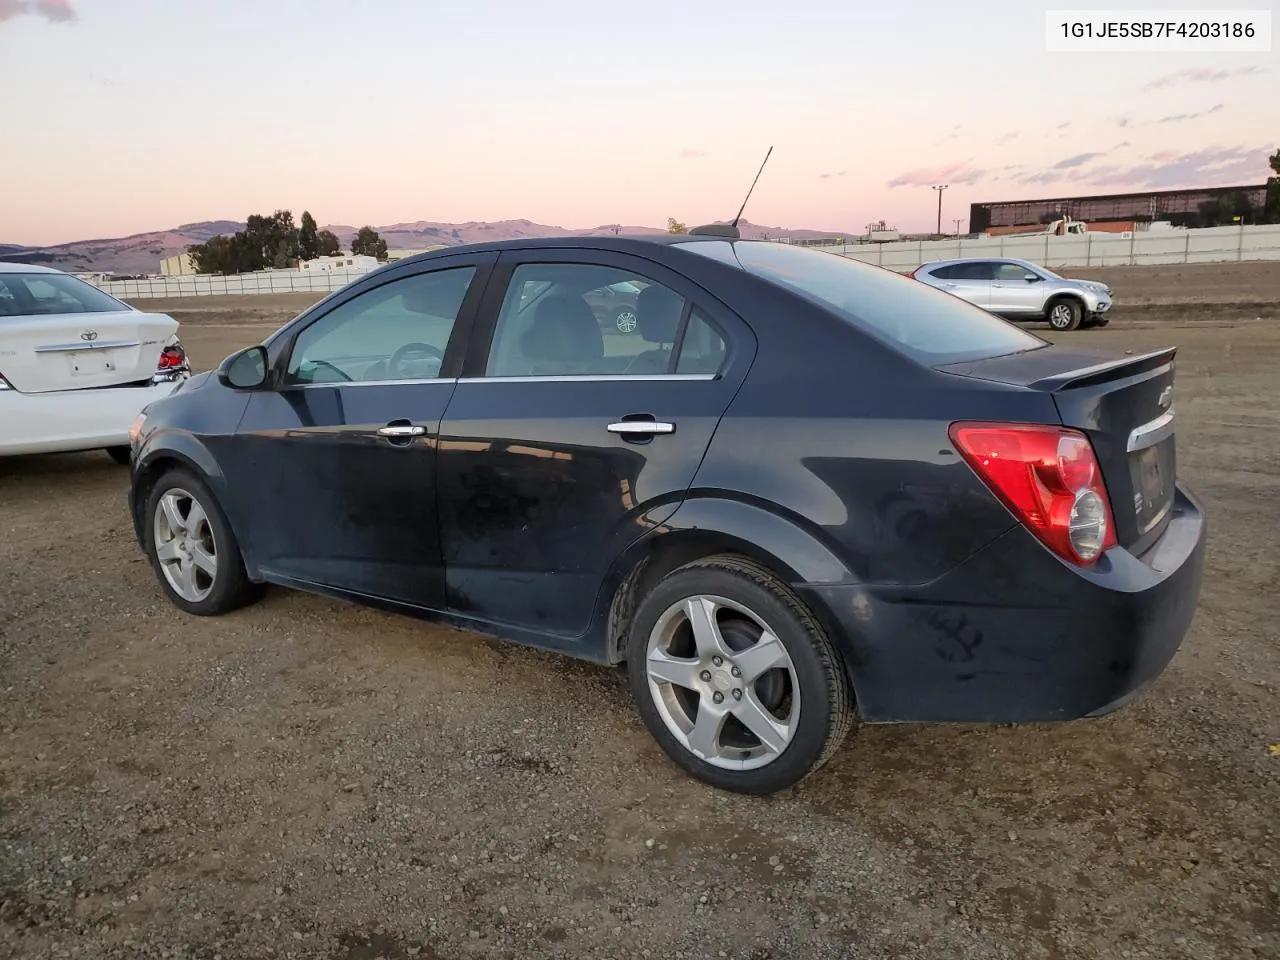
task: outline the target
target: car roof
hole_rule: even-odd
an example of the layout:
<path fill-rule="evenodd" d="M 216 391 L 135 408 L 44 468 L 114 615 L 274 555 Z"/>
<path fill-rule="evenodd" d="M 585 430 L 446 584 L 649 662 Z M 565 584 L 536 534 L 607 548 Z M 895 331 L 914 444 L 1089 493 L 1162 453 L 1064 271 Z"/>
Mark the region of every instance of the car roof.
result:
<path fill-rule="evenodd" d="M 53 268 L 36 265 L 17 262 L 0 261 L 0 273 L 62 273 L 64 272 Z"/>
<path fill-rule="evenodd" d="M 1034 262 L 1019 258 L 1000 256 L 980 256 L 937 260 L 928 262 L 922 265 L 921 269 L 930 269 L 942 266 L 981 262 L 1008 263 L 1031 267 L 1039 267 Z"/>
<path fill-rule="evenodd" d="M 532 237 L 470 243 L 444 247 L 412 256 L 396 262 L 402 264 L 458 255 L 520 249 L 555 248 L 613 250 L 623 252 L 633 252 L 651 245 L 670 246 L 709 241 L 756 242 L 708 235 L 673 234 L 611 234 L 607 235 L 571 235 L 556 237 Z"/>

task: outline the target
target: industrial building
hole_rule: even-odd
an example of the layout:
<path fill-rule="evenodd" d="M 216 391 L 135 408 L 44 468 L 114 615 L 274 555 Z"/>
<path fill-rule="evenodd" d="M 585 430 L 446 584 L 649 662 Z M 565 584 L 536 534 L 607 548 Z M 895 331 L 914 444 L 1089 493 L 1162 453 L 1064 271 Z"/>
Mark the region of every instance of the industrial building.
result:
<path fill-rule="evenodd" d="M 1117 232 L 1143 228 L 1137 225 L 1165 220 L 1175 226 L 1196 227 L 1211 225 L 1203 222 L 1202 205 L 1247 203 L 1248 208 L 1260 212 L 1265 206 L 1266 184 L 1249 186 L 1201 188 L 1078 197 L 1066 197 L 1030 200 L 976 203 L 970 205 L 969 230 L 974 233 L 985 233 L 993 236 L 1031 226 L 1046 224 L 1065 216 L 1088 223 L 1090 230 Z"/>

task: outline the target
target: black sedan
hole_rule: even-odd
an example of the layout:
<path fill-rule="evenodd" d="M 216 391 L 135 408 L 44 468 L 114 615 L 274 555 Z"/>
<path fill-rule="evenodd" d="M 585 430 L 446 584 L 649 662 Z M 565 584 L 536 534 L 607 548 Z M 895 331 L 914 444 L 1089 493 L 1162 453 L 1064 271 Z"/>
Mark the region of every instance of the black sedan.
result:
<path fill-rule="evenodd" d="M 331 295 L 270 336 L 150 406 L 134 429 L 130 505 L 138 538 L 172 603 L 191 614 L 220 614 L 251 601 L 265 582 L 358 601 L 606 664 L 626 663 L 639 714 L 664 750 L 691 774 L 724 789 L 762 795 L 794 784 L 829 758 L 854 721 L 1063 721 L 1112 711 L 1166 668 L 1188 630 L 1200 589 L 1206 525 L 1199 505 L 1175 480 L 1172 350 L 1112 357 L 1048 342 L 959 299 L 888 271 L 801 247 L 698 234 L 516 241 L 445 249 L 388 265 Z M 623 281 L 640 285 L 635 336 L 605 336 L 583 294 Z"/>

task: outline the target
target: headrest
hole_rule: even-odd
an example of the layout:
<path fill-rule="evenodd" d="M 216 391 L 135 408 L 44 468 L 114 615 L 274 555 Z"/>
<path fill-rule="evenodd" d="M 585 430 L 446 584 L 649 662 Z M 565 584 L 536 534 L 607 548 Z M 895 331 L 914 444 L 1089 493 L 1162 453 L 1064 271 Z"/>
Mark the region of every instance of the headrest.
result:
<path fill-rule="evenodd" d="M 543 300 L 535 309 L 534 323 L 521 340 L 522 354 L 529 360 L 576 362 L 599 360 L 604 356 L 603 337 L 594 313 L 581 297 L 553 295 Z"/>
<path fill-rule="evenodd" d="M 684 299 L 663 286 L 652 284 L 643 289 L 637 297 L 637 311 L 638 332 L 645 341 L 658 344 L 671 343 L 675 341 L 684 305 Z"/>

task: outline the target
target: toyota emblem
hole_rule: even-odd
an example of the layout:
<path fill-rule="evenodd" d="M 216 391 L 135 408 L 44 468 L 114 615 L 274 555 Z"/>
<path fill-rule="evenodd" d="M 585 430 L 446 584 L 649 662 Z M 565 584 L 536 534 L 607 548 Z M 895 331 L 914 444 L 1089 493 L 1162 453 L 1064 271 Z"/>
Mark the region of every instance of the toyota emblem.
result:
<path fill-rule="evenodd" d="M 98 337 L 98 332 L 91 330 L 83 332 L 80 336 L 80 338 L 85 341 L 95 341 Z"/>

